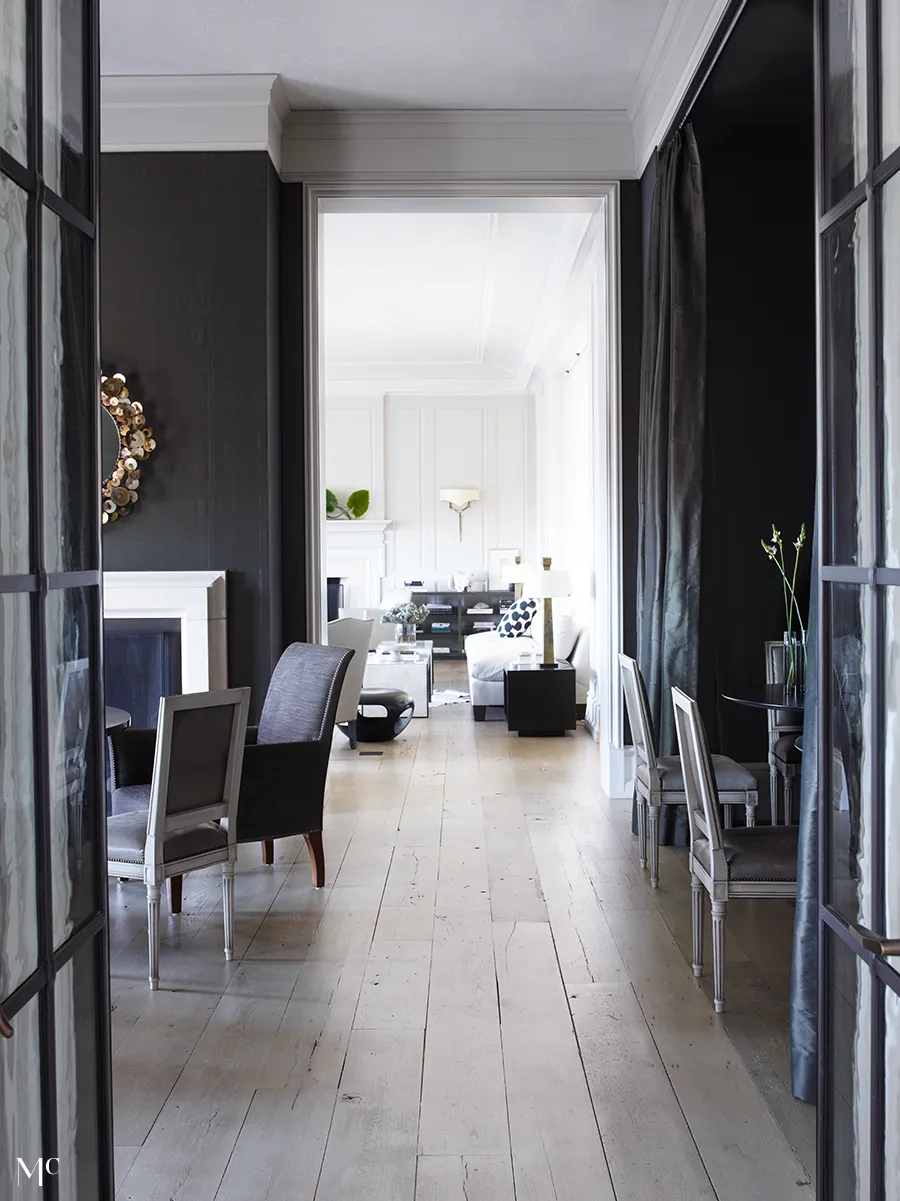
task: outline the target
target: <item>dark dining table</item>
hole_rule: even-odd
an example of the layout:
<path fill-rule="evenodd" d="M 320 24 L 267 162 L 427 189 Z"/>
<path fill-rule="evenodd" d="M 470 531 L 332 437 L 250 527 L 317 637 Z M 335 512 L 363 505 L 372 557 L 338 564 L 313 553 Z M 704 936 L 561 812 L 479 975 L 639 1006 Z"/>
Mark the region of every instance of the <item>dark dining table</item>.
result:
<path fill-rule="evenodd" d="M 766 684 L 751 690 L 741 690 L 740 696 L 723 692 L 724 699 L 747 707 L 770 711 L 788 711 L 794 713 L 802 713 L 805 705 L 805 688 L 787 688 L 782 684 Z"/>
<path fill-rule="evenodd" d="M 105 710 L 105 728 L 107 731 L 118 728 L 122 728 L 130 726 L 131 722 L 131 714 L 123 709 L 111 706 L 107 706 Z"/>

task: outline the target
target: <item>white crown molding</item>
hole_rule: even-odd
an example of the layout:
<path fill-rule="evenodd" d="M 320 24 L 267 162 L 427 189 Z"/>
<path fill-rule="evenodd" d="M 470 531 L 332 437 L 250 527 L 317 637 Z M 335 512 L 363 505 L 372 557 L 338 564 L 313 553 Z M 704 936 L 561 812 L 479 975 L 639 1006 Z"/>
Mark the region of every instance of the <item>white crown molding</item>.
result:
<path fill-rule="evenodd" d="M 643 172 L 655 148 L 664 136 L 682 101 L 728 5 L 729 0 L 669 0 L 640 73 L 628 107 L 628 113 L 633 133 L 636 172 L 638 176 Z"/>
<path fill-rule="evenodd" d="M 341 378 L 326 370 L 324 388 L 329 398 L 348 398 L 386 394 L 399 395 L 442 395 L 458 397 L 497 395 L 509 396 L 522 395 L 527 392 L 518 378 L 450 378 L 438 374 L 403 377 L 385 373 L 379 376 L 374 374 L 368 377 L 362 375 Z"/>
<path fill-rule="evenodd" d="M 151 151 L 232 151 L 263 150 L 269 153 L 276 168 L 280 170 L 283 123 L 289 109 L 280 78 L 274 74 L 239 75 L 105 76 L 101 78 L 101 148 L 102 152 Z"/>
<path fill-rule="evenodd" d="M 313 182 L 322 179 L 384 181 L 399 177 L 422 179 L 481 180 L 509 179 L 602 181 L 635 177 L 634 145 L 630 121 L 625 111 L 502 111 L 450 110 L 428 111 L 306 111 L 291 111 L 284 123 L 282 178 Z"/>

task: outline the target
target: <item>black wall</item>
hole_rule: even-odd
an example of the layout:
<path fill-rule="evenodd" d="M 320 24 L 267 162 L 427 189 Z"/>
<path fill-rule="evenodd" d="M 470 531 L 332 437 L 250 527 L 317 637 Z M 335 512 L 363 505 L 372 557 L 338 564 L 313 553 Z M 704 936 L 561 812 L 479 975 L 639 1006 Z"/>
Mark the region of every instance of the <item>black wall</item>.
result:
<path fill-rule="evenodd" d="M 750 0 L 690 114 L 702 165 L 707 222 L 708 356 L 708 427 L 703 504 L 703 576 L 701 584 L 700 700 L 713 748 L 749 763 L 766 760 L 765 716 L 722 700 L 723 691 L 751 691 L 765 681 L 764 641 L 782 636 L 785 610 L 780 578 L 759 547 L 774 522 L 790 542 L 804 521 L 811 534 L 814 514 L 816 434 L 815 259 L 813 49 L 812 0 Z M 641 182 L 646 211 L 656 177 L 652 163 Z M 802 581 L 804 609 L 807 602 L 811 545 L 807 543 Z"/>
<path fill-rule="evenodd" d="M 281 187 L 266 152 L 194 153 L 123 153 L 101 156 L 101 360 L 104 372 L 124 371 L 135 397 L 143 402 L 158 445 L 141 479 L 141 496 L 131 516 L 103 530 L 104 567 L 108 570 L 228 570 L 230 684 L 253 686 L 252 712 L 258 713 L 273 664 L 282 648 L 282 598 L 280 330 L 279 242 Z M 302 463 L 302 443 L 292 449 Z"/>

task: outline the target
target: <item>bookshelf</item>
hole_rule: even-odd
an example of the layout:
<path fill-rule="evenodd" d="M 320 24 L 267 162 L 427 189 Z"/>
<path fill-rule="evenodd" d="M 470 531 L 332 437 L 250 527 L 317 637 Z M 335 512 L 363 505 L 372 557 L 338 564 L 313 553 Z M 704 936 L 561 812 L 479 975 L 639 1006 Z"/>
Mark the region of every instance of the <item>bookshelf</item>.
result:
<path fill-rule="evenodd" d="M 469 634 L 496 628 L 503 614 L 514 600 L 512 591 L 467 591 L 462 593 L 451 591 L 413 591 L 412 601 L 429 609 L 429 615 L 421 628 L 424 637 L 431 639 L 434 644 L 434 654 L 437 659 L 460 659 L 464 657 L 464 641 Z"/>

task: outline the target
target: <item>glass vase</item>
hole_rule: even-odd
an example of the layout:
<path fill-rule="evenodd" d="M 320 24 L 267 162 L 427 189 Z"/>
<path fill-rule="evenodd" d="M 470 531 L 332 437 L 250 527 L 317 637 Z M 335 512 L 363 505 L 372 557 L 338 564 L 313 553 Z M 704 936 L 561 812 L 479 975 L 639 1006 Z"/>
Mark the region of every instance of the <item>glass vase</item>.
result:
<path fill-rule="evenodd" d="M 396 624 L 395 631 L 395 639 L 398 644 L 405 645 L 415 645 L 417 637 L 417 624 L 402 622 Z"/>
<path fill-rule="evenodd" d="M 797 637 L 792 631 L 783 631 L 783 666 L 784 686 L 786 691 L 793 691 L 799 686 L 798 681 L 798 658 L 799 660 Z"/>

